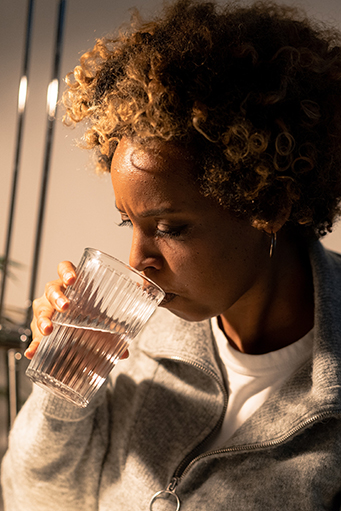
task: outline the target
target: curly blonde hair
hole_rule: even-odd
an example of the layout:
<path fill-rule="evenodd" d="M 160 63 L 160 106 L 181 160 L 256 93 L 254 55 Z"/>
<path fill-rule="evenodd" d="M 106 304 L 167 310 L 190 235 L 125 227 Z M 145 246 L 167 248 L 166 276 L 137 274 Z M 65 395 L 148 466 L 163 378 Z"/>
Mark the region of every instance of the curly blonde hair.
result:
<path fill-rule="evenodd" d="M 145 23 L 135 10 L 130 24 L 116 36 L 97 40 L 94 48 L 83 55 L 78 66 L 67 77 L 67 87 L 63 99 L 66 110 L 65 123 L 70 124 L 89 120 L 84 138 L 87 147 L 98 149 L 98 170 L 108 171 L 118 142 L 124 135 L 144 142 L 154 138 L 166 141 L 174 141 L 195 149 L 197 157 L 197 176 L 203 193 L 217 199 L 221 205 L 238 214 L 264 221 L 274 221 L 282 210 L 291 208 L 290 225 L 303 225 L 320 236 L 330 230 L 335 219 L 340 213 L 341 175 L 341 38 L 337 31 L 308 20 L 302 12 L 290 7 L 267 2 L 256 2 L 247 8 L 232 2 L 224 6 L 202 0 L 178 0 L 164 8 L 162 15 Z"/>

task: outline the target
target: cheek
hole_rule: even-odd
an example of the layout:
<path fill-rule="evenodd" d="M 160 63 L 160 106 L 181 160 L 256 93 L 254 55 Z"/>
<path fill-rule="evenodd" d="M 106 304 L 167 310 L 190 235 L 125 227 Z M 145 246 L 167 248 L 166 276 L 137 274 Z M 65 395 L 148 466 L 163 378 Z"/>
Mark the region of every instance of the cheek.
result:
<path fill-rule="evenodd" d="M 224 279 L 223 275 L 225 270 L 222 263 L 227 260 L 222 253 L 218 255 L 217 253 L 213 254 L 211 250 L 206 246 L 197 246 L 194 244 L 189 248 L 188 246 L 178 248 L 173 250 L 169 246 L 167 251 L 164 251 L 164 258 L 167 263 L 167 265 L 173 276 L 183 288 L 191 288 L 199 290 L 204 290 L 210 287 L 214 283 L 215 286 Z"/>
<path fill-rule="evenodd" d="M 193 259 L 191 254 L 192 252 L 177 242 L 178 243 L 171 243 L 163 242 L 160 248 L 160 252 L 167 266 L 171 272 L 175 275 L 188 271 L 189 268 L 191 268 Z"/>
<path fill-rule="evenodd" d="M 251 268 L 256 266 L 249 261 L 248 254 L 238 247 L 230 245 L 227 247 L 217 242 L 208 246 L 192 251 L 191 257 L 178 266 L 182 275 L 183 281 L 188 287 L 192 287 L 200 293 L 204 293 L 209 292 L 213 294 L 221 294 L 222 290 L 227 291 L 227 288 L 232 291 L 244 285 L 246 280 L 253 278 L 254 272 Z M 252 276 L 248 274 L 252 272 Z"/>

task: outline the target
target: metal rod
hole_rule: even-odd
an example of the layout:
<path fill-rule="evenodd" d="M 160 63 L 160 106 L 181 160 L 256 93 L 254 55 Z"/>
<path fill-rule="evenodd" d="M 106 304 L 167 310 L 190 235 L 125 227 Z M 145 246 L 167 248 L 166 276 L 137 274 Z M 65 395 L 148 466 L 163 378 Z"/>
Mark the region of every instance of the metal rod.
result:
<path fill-rule="evenodd" d="M 17 413 L 19 406 L 19 402 L 18 375 L 18 368 L 17 361 L 21 359 L 21 354 L 18 350 L 14 349 L 9 349 L 7 352 L 7 366 L 8 388 L 8 426 L 10 430 L 14 423 Z"/>
<path fill-rule="evenodd" d="M 47 189 L 49 174 L 55 120 L 56 106 L 52 114 L 48 112 L 47 126 L 43 172 L 41 187 L 39 211 L 37 224 L 35 244 L 30 286 L 29 297 L 30 306 L 27 312 L 26 324 L 29 324 L 31 317 L 31 307 L 35 294 L 38 268 L 40 255 L 41 241 L 42 235 L 46 201 Z M 54 63 L 52 77 L 50 85 L 58 83 L 60 68 L 62 44 L 64 27 L 65 16 L 66 0 L 60 0 L 59 7 L 58 23 L 56 37 L 54 55 Z"/>
<path fill-rule="evenodd" d="M 3 266 L 3 271 L 1 283 L 0 302 L 0 323 L 1 325 L 3 315 L 8 265 L 13 229 L 15 207 L 17 192 L 17 188 L 21 154 L 23 127 L 26 109 L 26 98 L 29 69 L 33 16 L 34 0 L 29 0 L 28 5 L 26 28 L 23 65 L 19 90 L 19 96 L 22 91 L 22 85 L 25 84 L 25 96 L 23 101 L 18 106 L 18 115 L 17 128 L 16 145 L 14 163 L 12 182 L 11 199 L 7 229 L 6 244 Z"/>

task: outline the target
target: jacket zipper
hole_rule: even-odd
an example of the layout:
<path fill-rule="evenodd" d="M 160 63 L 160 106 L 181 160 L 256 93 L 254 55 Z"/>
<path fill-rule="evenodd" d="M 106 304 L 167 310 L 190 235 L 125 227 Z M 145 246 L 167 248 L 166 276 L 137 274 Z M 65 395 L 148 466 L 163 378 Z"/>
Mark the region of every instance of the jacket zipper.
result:
<path fill-rule="evenodd" d="M 175 491 L 180 479 L 186 471 L 189 466 L 197 460 L 205 455 L 201 455 L 196 457 L 195 454 L 207 440 L 212 437 L 217 430 L 221 427 L 227 409 L 228 397 L 226 390 L 219 377 L 211 370 L 195 362 L 178 357 L 172 357 L 169 359 L 178 361 L 196 368 L 214 379 L 218 384 L 224 396 L 224 404 L 222 413 L 216 425 L 206 438 L 185 457 L 178 466 L 168 486 L 164 489 L 155 493 L 150 501 L 149 508 L 152 511 L 154 501 L 162 497 L 172 497 L 176 506 L 174 511 L 179 511 L 180 509 L 181 503 L 179 498 Z"/>
<path fill-rule="evenodd" d="M 261 443 L 229 447 L 206 452 L 197 456 L 194 453 L 198 451 L 203 444 L 214 434 L 221 425 L 224 419 L 228 401 L 228 396 L 225 388 L 222 384 L 219 378 L 214 372 L 195 362 L 177 357 L 171 357 L 172 360 L 175 360 L 197 368 L 213 378 L 217 382 L 223 393 L 224 397 L 224 404 L 223 411 L 219 420 L 214 428 L 206 438 L 182 460 L 176 469 L 167 488 L 156 493 L 152 498 L 150 502 L 150 511 L 152 511 L 152 505 L 155 500 L 165 494 L 173 495 L 176 503 L 176 511 L 180 511 L 181 501 L 176 493 L 176 489 L 180 481 L 196 462 L 212 455 L 229 453 L 234 452 L 250 451 L 272 447 L 280 445 L 300 431 L 310 426 L 314 423 L 332 416 L 341 415 L 341 410 L 328 411 L 317 413 L 297 426 L 293 428 L 287 433 L 279 439 Z"/>

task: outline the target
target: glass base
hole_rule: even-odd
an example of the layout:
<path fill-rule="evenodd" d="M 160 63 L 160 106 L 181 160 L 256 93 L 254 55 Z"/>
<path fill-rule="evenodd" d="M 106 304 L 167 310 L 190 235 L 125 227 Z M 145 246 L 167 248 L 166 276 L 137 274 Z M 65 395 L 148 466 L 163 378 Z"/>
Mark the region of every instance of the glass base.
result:
<path fill-rule="evenodd" d="M 58 397 L 66 400 L 79 407 L 85 408 L 90 402 L 78 393 L 59 381 L 47 374 L 36 371 L 29 368 L 26 371 L 26 375 L 36 384 L 40 387 L 50 391 L 52 393 Z"/>

